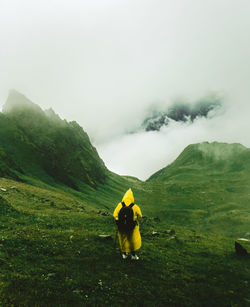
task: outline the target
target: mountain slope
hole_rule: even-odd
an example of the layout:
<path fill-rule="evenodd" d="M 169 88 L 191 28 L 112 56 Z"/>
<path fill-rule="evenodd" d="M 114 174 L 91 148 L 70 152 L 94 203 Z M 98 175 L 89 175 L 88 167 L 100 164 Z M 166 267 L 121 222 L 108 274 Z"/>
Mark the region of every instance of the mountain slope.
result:
<path fill-rule="evenodd" d="M 91 144 L 88 136 L 76 122 L 68 122 L 61 119 L 51 110 L 45 112 L 39 107 L 22 95 L 15 91 L 11 91 L 6 103 L 3 108 L 3 114 L 0 114 L 0 148 L 3 156 L 6 155 L 18 165 L 16 166 L 5 159 L 5 171 L 2 165 L 2 173 L 11 176 L 14 172 L 19 178 L 18 172 L 33 177 L 51 184 L 54 182 L 62 183 L 77 190 L 80 188 L 81 184 L 86 184 L 93 187 L 100 183 L 104 183 L 108 172 L 103 162 L 100 158 L 96 150 Z"/>
<path fill-rule="evenodd" d="M 188 226 L 205 232 L 210 231 L 234 235 L 242 235 L 249 231 L 250 215 L 250 150 L 239 144 L 215 143 L 208 143 L 196 144 L 188 146 L 172 164 L 163 169 L 151 176 L 147 182 L 152 190 L 152 195 L 157 195 L 162 201 L 158 206 L 159 210 L 166 220 L 171 221 L 175 221 L 176 224 Z"/>
<path fill-rule="evenodd" d="M 184 149 L 184 150 L 173 163 L 152 175 L 148 180 L 157 180 L 166 181 L 169 179 L 177 178 L 181 181 L 181 176 L 185 181 L 188 176 L 197 176 L 206 180 L 208 176 L 216 175 L 223 176 L 232 175 L 240 173 L 247 173 L 250 169 L 250 149 L 247 148 L 240 144 L 216 143 L 218 142 L 211 143 L 205 142 L 205 143 L 190 145 Z"/>

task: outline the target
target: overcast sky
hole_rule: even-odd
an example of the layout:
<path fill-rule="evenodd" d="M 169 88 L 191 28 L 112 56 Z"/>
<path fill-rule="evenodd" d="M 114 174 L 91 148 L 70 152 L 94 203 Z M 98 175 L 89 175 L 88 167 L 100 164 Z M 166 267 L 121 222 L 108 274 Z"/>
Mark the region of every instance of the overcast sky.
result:
<path fill-rule="evenodd" d="M 9 89 L 13 88 L 21 92 L 44 109 L 51 107 L 63 118 L 77 121 L 89 135 L 107 166 L 112 170 L 121 174 L 133 175 L 143 179 L 175 159 L 184 147 L 190 143 L 209 141 L 239 142 L 250 147 L 249 131 L 250 97 L 250 0 L 244 0 L 77 0 L 0 0 L 0 107 L 5 103 Z M 165 108 L 179 98 L 188 103 L 194 102 L 212 93 L 223 98 L 223 111 L 213 117 L 197 119 L 194 123 L 174 123 L 158 132 L 146 132 L 128 133 L 138 128 L 152 106 Z"/>

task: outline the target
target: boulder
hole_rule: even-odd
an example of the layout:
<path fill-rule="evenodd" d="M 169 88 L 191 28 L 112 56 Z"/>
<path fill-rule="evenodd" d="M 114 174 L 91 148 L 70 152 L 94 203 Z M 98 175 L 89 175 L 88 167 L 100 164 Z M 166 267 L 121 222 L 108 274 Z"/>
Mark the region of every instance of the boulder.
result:
<path fill-rule="evenodd" d="M 111 214 L 109 212 L 105 211 L 103 211 L 99 210 L 97 214 L 103 216 L 108 216 Z"/>
<path fill-rule="evenodd" d="M 155 231 L 153 231 L 152 234 L 152 236 L 157 237 L 159 236 L 159 233 Z"/>
<path fill-rule="evenodd" d="M 237 255 L 240 256 L 246 256 L 248 254 L 246 249 L 239 243 L 235 241 L 235 250 Z"/>

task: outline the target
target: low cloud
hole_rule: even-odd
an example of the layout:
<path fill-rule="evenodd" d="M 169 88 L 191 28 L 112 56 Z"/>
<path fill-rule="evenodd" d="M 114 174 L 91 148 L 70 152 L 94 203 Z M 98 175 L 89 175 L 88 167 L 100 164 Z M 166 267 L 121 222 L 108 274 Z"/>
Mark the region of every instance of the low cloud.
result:
<path fill-rule="evenodd" d="M 9 89 L 14 88 L 45 109 L 52 108 L 64 119 L 77 121 L 89 135 L 96 146 L 105 162 L 111 169 L 123 174 L 132 174 L 144 179 L 173 160 L 185 146 L 192 142 L 215 140 L 222 141 L 239 142 L 245 145 L 249 145 L 249 91 L 250 69 L 249 61 L 250 47 L 249 35 L 250 27 L 250 0 L 219 0 L 202 1 L 196 0 L 166 1 L 160 0 L 117 1 L 113 0 L 70 1 L 66 0 L 43 1 L 21 0 L 7 0 L 1 2 L 0 19 L 0 106 L 5 103 Z M 172 114 L 168 126 L 160 124 L 157 131 L 144 132 L 141 125 L 148 115 L 148 109 L 157 103 L 157 111 L 166 112 L 174 101 L 181 102 L 182 107 L 175 106 L 174 111 L 179 110 L 177 119 L 192 118 L 185 121 L 176 121 Z M 212 109 L 204 116 L 196 116 L 193 109 L 185 111 L 192 103 L 211 92 L 223 97 L 224 114 L 212 114 Z M 185 112 L 179 112 L 183 107 Z"/>
<path fill-rule="evenodd" d="M 176 102 L 168 107 L 166 111 L 161 111 L 154 108 L 148 113 L 150 113 L 142 123 L 142 127 L 147 131 L 159 131 L 162 127 L 167 126 L 173 121 L 180 122 L 189 122 L 187 121 L 193 122 L 195 119 L 203 117 L 211 117 L 216 115 L 216 111 L 222 107 L 222 103 L 220 98 L 214 95 L 213 96 L 209 96 L 199 100 L 196 102 L 191 104 L 183 102 Z"/>
<path fill-rule="evenodd" d="M 109 169 L 122 175 L 132 175 L 144 180 L 160 169 L 166 166 L 175 160 L 184 148 L 190 144 L 205 142 L 206 141 L 211 142 L 215 141 L 219 142 L 240 143 L 250 148 L 250 140 L 249 135 L 250 123 L 248 124 L 247 119 L 250 109 L 244 103 L 238 108 L 233 105 L 228 105 L 228 108 L 212 117 L 198 117 L 193 121 L 170 121 L 168 125 L 161 128 L 160 131 L 142 131 L 132 134 L 127 134 L 102 144 L 96 144 L 100 154 L 104 160 Z"/>

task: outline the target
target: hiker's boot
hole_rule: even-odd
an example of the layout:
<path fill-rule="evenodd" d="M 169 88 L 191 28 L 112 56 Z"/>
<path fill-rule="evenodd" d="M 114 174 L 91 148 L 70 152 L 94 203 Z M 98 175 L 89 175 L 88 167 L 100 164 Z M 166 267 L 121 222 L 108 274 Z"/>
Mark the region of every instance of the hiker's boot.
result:
<path fill-rule="evenodd" d="M 131 259 L 134 260 L 139 260 L 139 259 L 138 255 L 135 254 L 131 256 Z"/>
<path fill-rule="evenodd" d="M 124 259 L 124 260 L 128 258 L 128 254 L 126 253 L 122 253 L 122 259 Z"/>

